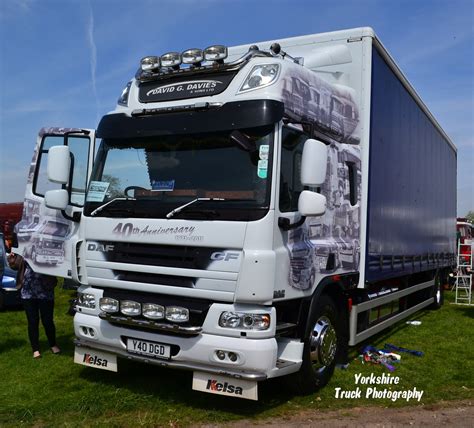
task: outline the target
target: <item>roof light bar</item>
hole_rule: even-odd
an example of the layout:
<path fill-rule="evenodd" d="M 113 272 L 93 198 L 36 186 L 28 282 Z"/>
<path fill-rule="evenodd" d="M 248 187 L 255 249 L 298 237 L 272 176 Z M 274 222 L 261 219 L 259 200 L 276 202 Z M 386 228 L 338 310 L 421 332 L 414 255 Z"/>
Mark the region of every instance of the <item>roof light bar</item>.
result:
<path fill-rule="evenodd" d="M 182 62 L 185 64 L 193 64 L 193 65 L 201 63 L 204 59 L 203 49 L 192 48 L 194 49 L 189 49 L 185 51 L 181 54 Z"/>
<path fill-rule="evenodd" d="M 180 53 L 176 52 L 169 52 L 161 56 L 161 63 L 162 67 L 176 67 L 180 65 L 182 61 Z"/>
<path fill-rule="evenodd" d="M 160 68 L 160 58 L 156 56 L 148 56 L 141 59 L 141 67 L 142 71 L 147 72 L 156 70 Z"/>

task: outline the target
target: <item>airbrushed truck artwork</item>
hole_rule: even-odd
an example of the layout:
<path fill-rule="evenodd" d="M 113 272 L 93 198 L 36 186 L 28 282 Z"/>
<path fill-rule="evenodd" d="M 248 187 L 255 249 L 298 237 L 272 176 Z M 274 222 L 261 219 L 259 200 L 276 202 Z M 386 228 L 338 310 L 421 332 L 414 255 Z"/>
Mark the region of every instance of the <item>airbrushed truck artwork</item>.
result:
<path fill-rule="evenodd" d="M 298 72 L 281 80 L 282 95 L 285 106 L 285 113 L 297 123 L 313 125 L 329 134 L 332 140 L 328 147 L 327 171 L 324 183 L 319 192 L 326 197 L 326 211 L 323 216 L 307 218 L 303 224 L 289 233 L 287 246 L 290 254 L 290 264 L 289 285 L 302 290 L 311 288 L 317 272 L 334 273 L 357 271 L 360 257 L 360 223 L 360 200 L 351 201 L 350 184 L 360 187 L 360 139 L 355 131 L 359 121 L 359 110 L 355 100 L 354 92 L 351 88 L 329 83 L 314 73 L 301 67 Z M 282 181 L 280 187 L 282 193 L 288 184 Z M 353 192 L 360 199 L 360 188 Z M 282 150 L 287 150 L 284 144 Z M 349 174 L 354 175 L 349 180 Z"/>
<path fill-rule="evenodd" d="M 124 87 L 115 110 L 103 116 L 96 131 L 77 128 L 44 128 L 39 134 L 27 184 L 24 217 L 17 230 L 21 252 L 36 271 L 72 279 L 79 286 L 74 320 L 75 362 L 92 368 L 120 371 L 120 358 L 194 372 L 192 387 L 201 392 L 258 400 L 258 382 L 284 375 L 297 393 L 314 392 L 329 382 L 337 362 L 346 360 L 347 350 L 424 307 L 439 308 L 443 302 L 442 287 L 454 263 L 455 239 L 456 149 L 371 29 L 360 28 L 229 48 L 219 45 L 143 58 L 135 77 Z"/>

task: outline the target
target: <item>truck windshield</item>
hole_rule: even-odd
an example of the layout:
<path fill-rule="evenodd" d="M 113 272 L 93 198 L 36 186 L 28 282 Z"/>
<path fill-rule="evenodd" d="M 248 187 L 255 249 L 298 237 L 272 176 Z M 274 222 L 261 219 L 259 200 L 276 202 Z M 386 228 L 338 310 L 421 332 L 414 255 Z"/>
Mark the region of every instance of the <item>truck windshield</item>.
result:
<path fill-rule="evenodd" d="M 220 132 L 183 135 L 157 136 L 129 139 L 103 139 L 98 152 L 86 199 L 84 214 L 89 216 L 97 207 L 104 206 L 93 215 L 107 217 L 146 217 L 165 218 L 170 211 L 197 198 L 210 198 L 174 214 L 175 219 L 191 218 L 225 220 L 255 220 L 264 216 L 268 210 L 270 198 L 274 124 L 263 127 L 231 130 Z M 107 206 L 103 205 L 115 198 L 119 198 Z"/>

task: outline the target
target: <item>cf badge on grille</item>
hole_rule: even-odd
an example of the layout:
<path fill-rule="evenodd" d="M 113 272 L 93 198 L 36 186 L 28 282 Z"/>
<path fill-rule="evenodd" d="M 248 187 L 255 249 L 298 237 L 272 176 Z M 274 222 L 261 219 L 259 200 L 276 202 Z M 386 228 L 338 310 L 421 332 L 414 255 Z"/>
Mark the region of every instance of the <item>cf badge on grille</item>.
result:
<path fill-rule="evenodd" d="M 211 260 L 226 261 L 234 260 L 238 259 L 240 254 L 237 252 L 215 252 L 211 254 L 210 258 Z"/>

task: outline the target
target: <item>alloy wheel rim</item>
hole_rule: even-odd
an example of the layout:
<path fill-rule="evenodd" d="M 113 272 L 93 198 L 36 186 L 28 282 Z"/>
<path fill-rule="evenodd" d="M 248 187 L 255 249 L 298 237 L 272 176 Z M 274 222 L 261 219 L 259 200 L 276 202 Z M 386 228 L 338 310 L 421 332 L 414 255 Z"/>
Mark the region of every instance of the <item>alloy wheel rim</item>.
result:
<path fill-rule="evenodd" d="M 336 332 L 329 318 L 325 316 L 321 316 L 316 322 L 311 333 L 310 342 L 310 359 L 312 364 L 317 370 L 331 365 L 335 358 L 337 347 L 337 337 Z"/>

